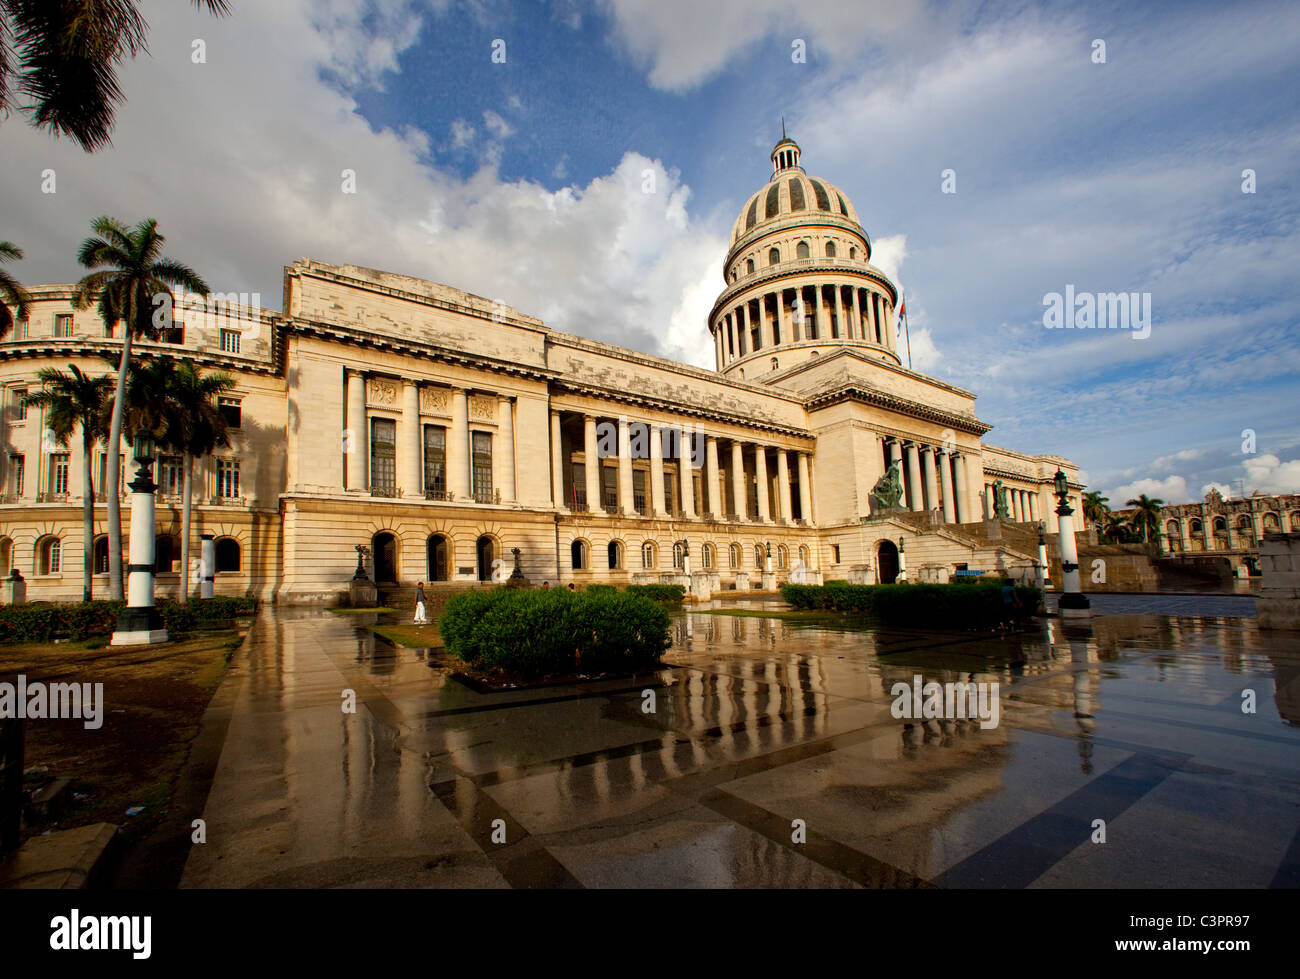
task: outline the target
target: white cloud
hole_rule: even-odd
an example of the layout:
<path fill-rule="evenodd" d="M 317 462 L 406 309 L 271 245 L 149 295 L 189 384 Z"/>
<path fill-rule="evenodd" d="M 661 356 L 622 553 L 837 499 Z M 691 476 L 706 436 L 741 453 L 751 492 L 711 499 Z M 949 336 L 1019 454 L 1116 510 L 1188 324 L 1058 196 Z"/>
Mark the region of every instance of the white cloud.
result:
<path fill-rule="evenodd" d="M 1178 475 L 1172 475 L 1164 479 L 1143 478 L 1104 492 L 1103 495 L 1109 498 L 1111 509 L 1121 509 L 1127 505 L 1127 500 L 1136 498 L 1143 494 L 1154 499 L 1161 499 L 1167 504 L 1178 504 L 1191 502 L 1185 478 Z"/>
<path fill-rule="evenodd" d="M 1210 482 L 1202 486 L 1200 492 L 1201 500 L 1213 490 L 1217 490 L 1224 499 L 1232 498 L 1233 492 L 1226 484 L 1214 482 Z"/>
<path fill-rule="evenodd" d="M 1246 484 L 1248 492 L 1257 491 L 1268 494 L 1289 494 L 1300 493 L 1300 458 L 1283 463 L 1278 456 L 1269 453 L 1247 458 L 1242 464 L 1247 473 Z"/>
<path fill-rule="evenodd" d="M 454 148 L 464 148 L 472 143 L 476 132 L 475 128 L 463 119 L 458 118 L 453 120 L 450 126 L 451 143 Z"/>
<path fill-rule="evenodd" d="M 484 124 L 488 131 L 497 139 L 505 139 L 515 132 L 514 128 L 499 114 L 491 110 L 486 110 L 483 114 Z"/>

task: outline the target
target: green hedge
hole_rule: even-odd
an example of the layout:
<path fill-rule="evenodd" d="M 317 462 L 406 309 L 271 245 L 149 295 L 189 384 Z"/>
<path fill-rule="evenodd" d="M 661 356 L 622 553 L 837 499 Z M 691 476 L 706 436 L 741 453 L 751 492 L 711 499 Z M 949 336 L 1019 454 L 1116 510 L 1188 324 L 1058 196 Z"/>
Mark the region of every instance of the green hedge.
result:
<path fill-rule="evenodd" d="M 47 642 L 57 639 L 81 640 L 93 636 L 111 634 L 125 601 L 97 600 L 89 602 L 65 603 L 37 603 L 15 606 L 0 606 L 0 643 Z M 256 600 L 249 597 L 216 597 L 207 600 L 191 599 L 186 606 L 165 598 L 156 605 L 168 632 L 178 634 L 202 628 L 226 627 L 234 617 L 254 614 L 256 607 Z"/>
<path fill-rule="evenodd" d="M 824 586 L 787 584 L 782 587 L 783 598 L 794 608 L 868 613 L 884 624 L 931 626 L 941 628 L 974 629 L 993 629 L 1005 623 L 1019 623 L 1030 620 L 1042 596 L 1036 587 L 1015 586 L 1011 596 L 1005 595 L 1003 584 L 997 583 L 958 587 L 934 584 L 855 585 L 834 582 Z"/>
<path fill-rule="evenodd" d="M 683 601 L 686 591 L 685 586 L 678 584 L 649 584 L 637 585 L 627 585 L 626 594 L 641 596 L 659 602 L 679 603 Z"/>
<path fill-rule="evenodd" d="M 624 671 L 656 666 L 670 644 L 668 612 L 658 604 L 637 594 L 554 590 L 510 591 L 503 589 L 465 593 L 450 599 L 437 625 L 447 650 L 476 668 L 497 667 L 530 675 L 584 671 Z"/>

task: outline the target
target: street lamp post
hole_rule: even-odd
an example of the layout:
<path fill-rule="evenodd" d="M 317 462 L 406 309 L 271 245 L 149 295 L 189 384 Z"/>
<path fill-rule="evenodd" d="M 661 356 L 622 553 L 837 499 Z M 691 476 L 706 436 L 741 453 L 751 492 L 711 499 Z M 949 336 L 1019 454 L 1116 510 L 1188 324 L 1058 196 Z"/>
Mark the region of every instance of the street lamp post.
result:
<path fill-rule="evenodd" d="M 900 537 L 898 543 L 898 573 L 895 580 L 901 583 L 907 581 L 905 554 L 904 543 L 904 538 Z"/>
<path fill-rule="evenodd" d="M 1087 617 L 1090 613 L 1090 601 L 1082 594 L 1076 543 L 1073 525 L 1073 511 L 1068 502 L 1068 480 L 1059 467 L 1054 476 L 1054 492 L 1058 499 L 1057 513 L 1059 528 L 1059 544 L 1063 575 L 1062 592 L 1059 604 L 1060 614 L 1064 617 Z"/>
<path fill-rule="evenodd" d="M 1038 547 L 1036 567 L 1037 586 L 1041 591 L 1045 591 L 1049 583 L 1049 568 L 1046 549 L 1045 530 L 1045 524 L 1041 521 L 1038 526 Z"/>
<path fill-rule="evenodd" d="M 152 478 L 152 464 L 156 456 L 153 437 L 147 432 L 141 432 L 136 437 L 133 448 L 133 455 L 138 468 L 130 487 L 132 492 L 129 552 L 127 605 L 121 610 L 110 645 L 138 645 L 167 642 L 168 635 L 154 602 L 155 564 L 155 484 Z"/>
<path fill-rule="evenodd" d="M 773 574 L 772 557 L 772 548 L 769 540 L 764 547 L 766 547 L 765 558 L 765 567 L 764 569 L 767 574 Z"/>
<path fill-rule="evenodd" d="M 690 549 L 688 539 L 683 538 L 681 542 L 683 550 L 683 571 L 685 575 L 689 577 L 691 573 L 690 564 Z"/>

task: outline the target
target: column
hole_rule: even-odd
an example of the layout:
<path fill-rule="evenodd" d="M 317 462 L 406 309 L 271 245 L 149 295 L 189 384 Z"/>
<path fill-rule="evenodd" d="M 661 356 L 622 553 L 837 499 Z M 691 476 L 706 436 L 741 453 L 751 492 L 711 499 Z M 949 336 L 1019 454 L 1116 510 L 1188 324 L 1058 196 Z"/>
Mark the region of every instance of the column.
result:
<path fill-rule="evenodd" d="M 1030 521 L 1038 521 L 1038 493 L 1035 491 L 1031 491 L 1028 496 L 1028 510 Z"/>
<path fill-rule="evenodd" d="M 846 338 L 848 334 L 848 325 L 844 315 L 843 300 L 841 288 L 839 285 L 834 285 L 834 291 L 835 307 L 837 330 L 840 339 Z"/>
<path fill-rule="evenodd" d="M 470 463 L 469 452 L 468 403 L 466 390 L 455 387 L 452 391 L 451 424 L 447 436 L 447 484 L 448 490 L 454 500 L 463 501 L 469 497 L 469 471 Z"/>
<path fill-rule="evenodd" d="M 957 523 L 950 457 L 949 453 L 944 450 L 939 450 L 938 459 L 943 504 L 943 518 L 945 523 Z"/>
<path fill-rule="evenodd" d="M 633 487 L 633 470 L 629 420 L 625 417 L 621 417 L 618 422 L 618 474 L 619 502 L 623 515 L 628 516 L 635 514 Z M 625 556 L 625 562 L 630 559 Z"/>
<path fill-rule="evenodd" d="M 956 523 L 966 523 L 972 521 L 972 515 L 968 513 L 966 470 L 967 456 L 958 454 L 953 456 L 953 474 L 955 486 L 954 498 Z"/>
<path fill-rule="evenodd" d="M 785 449 L 777 449 L 777 478 L 779 516 L 782 521 L 789 523 L 793 520 L 791 503 L 788 454 Z"/>
<path fill-rule="evenodd" d="M 807 453 L 799 452 L 798 457 L 798 468 L 801 514 L 801 518 L 810 525 L 812 524 L 811 490 L 809 472 L 808 457 Z"/>
<path fill-rule="evenodd" d="M 748 517 L 743 454 L 743 447 L 740 442 L 732 440 L 732 460 L 731 467 L 733 499 L 737 519 L 744 522 Z"/>
<path fill-rule="evenodd" d="M 777 314 L 780 318 L 781 328 L 781 334 L 784 341 L 788 343 L 797 339 L 792 324 L 793 317 L 787 313 L 785 301 L 785 289 L 780 289 L 777 293 Z"/>
<path fill-rule="evenodd" d="M 679 449 L 678 471 L 682 514 L 684 518 L 692 519 L 696 516 L 693 485 L 692 445 L 687 441 L 688 433 L 683 430 L 678 441 Z"/>
<path fill-rule="evenodd" d="M 769 347 L 775 345 L 774 326 L 774 320 L 778 314 L 775 309 L 769 317 L 766 299 L 771 294 L 764 294 L 759 298 L 760 312 L 760 321 L 762 325 L 762 342 Z"/>
<path fill-rule="evenodd" d="M 864 312 L 865 320 L 866 338 L 873 342 L 879 342 L 877 326 L 876 305 L 876 295 L 872 290 L 867 290 L 866 295 L 866 307 Z"/>
<path fill-rule="evenodd" d="M 660 427 L 652 424 L 647 426 L 647 432 L 650 444 L 651 471 L 650 477 L 651 481 L 650 493 L 651 499 L 651 512 L 656 517 L 666 517 L 665 505 L 664 473 L 662 453 L 662 437 Z"/>
<path fill-rule="evenodd" d="M 346 396 L 347 404 L 347 426 L 350 436 L 343 441 L 346 455 L 346 486 L 348 490 L 364 492 L 368 484 L 368 434 L 366 422 L 365 379 L 361 373 L 349 370 L 347 374 Z"/>
<path fill-rule="evenodd" d="M 598 455 L 596 418 L 592 415 L 584 415 L 584 437 L 585 483 L 588 512 L 592 513 L 603 512 L 600 490 L 600 462 Z"/>
<path fill-rule="evenodd" d="M 852 309 L 850 321 L 849 339 L 861 339 L 862 335 L 860 306 L 859 305 L 859 289 L 854 285 L 851 290 L 852 302 Z"/>
<path fill-rule="evenodd" d="M 880 310 L 882 335 L 884 344 L 891 350 L 896 351 L 896 340 L 892 326 L 890 311 L 890 304 L 886 298 L 882 296 L 880 300 Z"/>
<path fill-rule="evenodd" d="M 907 456 L 908 476 L 907 485 L 909 508 L 914 511 L 920 511 L 924 509 L 919 457 L 919 446 L 915 443 L 910 443 L 907 447 Z"/>
<path fill-rule="evenodd" d="M 719 468 L 717 446 L 717 439 L 713 437 L 706 437 L 706 458 L 705 475 L 707 510 L 716 519 L 722 519 L 722 513 L 719 482 Z"/>
<path fill-rule="evenodd" d="M 404 380 L 403 387 L 402 413 L 398 451 L 398 495 L 407 497 L 422 496 L 421 475 L 422 443 L 419 416 L 418 384 L 411 380 Z"/>
<path fill-rule="evenodd" d="M 931 447 L 926 446 L 919 449 L 924 479 L 926 497 L 925 504 L 925 510 L 934 510 L 939 504 L 938 487 L 935 470 L 935 452 Z"/>
<path fill-rule="evenodd" d="M 754 450 L 757 494 L 757 516 L 763 523 L 771 523 L 771 516 L 769 506 L 769 501 L 765 446 L 756 443 Z"/>
<path fill-rule="evenodd" d="M 738 338 L 738 352 L 741 357 L 745 356 L 749 352 L 748 349 L 749 340 L 747 326 L 747 317 L 748 313 L 747 304 L 743 303 L 736 308 L 736 322 Z"/>
<path fill-rule="evenodd" d="M 514 503 L 516 498 L 515 450 L 514 439 L 514 403 L 509 397 L 502 397 L 498 403 L 499 446 L 493 457 L 498 461 L 499 470 L 496 480 L 501 496 L 502 503 Z"/>
<path fill-rule="evenodd" d="M 565 507 L 565 502 L 563 494 L 563 463 L 562 440 L 560 412 L 552 410 L 550 414 L 550 445 L 552 496 L 552 505 L 559 507 Z"/>

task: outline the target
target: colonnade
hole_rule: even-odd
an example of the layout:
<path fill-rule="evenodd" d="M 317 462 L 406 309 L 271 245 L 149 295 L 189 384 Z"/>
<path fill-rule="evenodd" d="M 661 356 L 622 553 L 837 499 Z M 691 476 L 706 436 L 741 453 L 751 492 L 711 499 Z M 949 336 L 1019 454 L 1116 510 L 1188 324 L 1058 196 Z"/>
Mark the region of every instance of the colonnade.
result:
<path fill-rule="evenodd" d="M 967 466 L 978 462 L 975 458 L 942 446 L 929 445 L 915 440 L 885 438 L 885 449 L 890 463 L 898 462 L 904 490 L 903 502 L 908 510 L 919 511 L 941 509 L 944 523 L 964 523 L 972 519 L 967 502 Z"/>
<path fill-rule="evenodd" d="M 1007 502 L 1010 513 L 1008 518 L 1016 522 L 1034 522 L 1040 519 L 1038 492 L 1003 485 L 1007 495 Z M 986 503 L 986 516 L 991 519 L 996 513 L 996 497 L 994 483 L 985 481 L 984 486 L 984 496 Z"/>
<path fill-rule="evenodd" d="M 716 318 L 714 326 L 715 354 L 719 370 L 734 361 L 779 344 L 809 340 L 852 339 L 873 342 L 892 351 L 897 347 L 891 326 L 892 307 L 886 295 L 861 286 L 822 283 L 782 288 L 758 296 L 748 295 Z"/>

